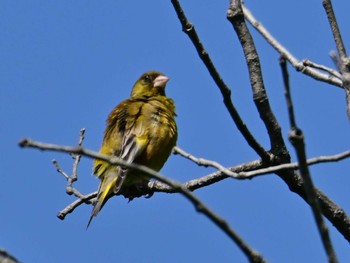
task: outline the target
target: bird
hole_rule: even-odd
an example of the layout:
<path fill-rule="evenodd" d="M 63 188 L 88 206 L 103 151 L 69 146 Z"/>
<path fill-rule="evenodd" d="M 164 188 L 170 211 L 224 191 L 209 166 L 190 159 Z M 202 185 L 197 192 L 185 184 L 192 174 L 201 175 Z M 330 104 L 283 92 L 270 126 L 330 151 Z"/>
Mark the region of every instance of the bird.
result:
<path fill-rule="evenodd" d="M 99 153 L 112 156 L 118 157 L 130 164 L 135 164 L 147 166 L 155 171 L 159 171 L 163 166 L 167 160 L 176 144 L 178 134 L 175 119 L 176 115 L 174 101 L 170 98 L 166 96 L 165 88 L 169 78 L 162 73 L 155 71 L 149 71 L 141 75 L 132 88 L 130 98 L 123 101 L 112 110 L 107 119 L 105 133 Z M 116 165 L 112 165 L 96 158 L 93 165 L 93 174 L 100 179 L 99 187 L 96 199 L 93 205 L 93 209 L 87 227 L 88 228 L 93 218 L 96 217 L 109 198 L 115 195 L 122 195 L 130 201 L 134 198 L 142 196 L 142 191 L 147 185 L 150 180 L 150 176 L 139 171 Z"/>

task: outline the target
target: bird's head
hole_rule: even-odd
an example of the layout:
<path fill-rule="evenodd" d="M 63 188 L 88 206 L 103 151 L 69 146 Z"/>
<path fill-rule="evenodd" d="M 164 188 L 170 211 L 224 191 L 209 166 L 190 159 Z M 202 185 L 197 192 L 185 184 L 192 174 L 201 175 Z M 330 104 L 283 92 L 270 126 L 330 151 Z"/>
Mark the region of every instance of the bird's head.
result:
<path fill-rule="evenodd" d="M 150 71 L 145 73 L 138 79 L 134 85 L 131 95 L 132 98 L 139 97 L 150 97 L 154 96 L 161 95 L 165 96 L 165 87 L 168 80 L 170 79 L 163 74 L 159 72 L 154 71 Z"/>

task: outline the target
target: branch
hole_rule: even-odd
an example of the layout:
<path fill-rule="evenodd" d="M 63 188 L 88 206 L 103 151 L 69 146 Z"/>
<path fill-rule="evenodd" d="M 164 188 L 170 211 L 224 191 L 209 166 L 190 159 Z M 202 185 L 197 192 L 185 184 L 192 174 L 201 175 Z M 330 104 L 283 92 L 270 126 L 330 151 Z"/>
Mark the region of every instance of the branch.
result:
<path fill-rule="evenodd" d="M 1 248 L 0 249 L 0 262 L 3 263 L 20 263 L 15 257 L 10 254 L 5 250 Z"/>
<path fill-rule="evenodd" d="M 237 178 L 238 176 L 238 174 L 233 172 L 222 165 L 214 161 L 201 158 L 198 158 L 188 153 L 176 146 L 175 146 L 173 150 L 174 154 L 178 154 L 194 162 L 200 166 L 209 167 L 207 166 L 213 167 L 217 169 L 224 174 L 230 177 Z"/>
<path fill-rule="evenodd" d="M 254 161 L 246 164 L 246 168 L 242 171 L 237 171 L 237 166 L 227 168 L 220 164 L 214 161 L 196 157 L 180 148 L 177 145 L 174 149 L 174 154 L 179 154 L 185 158 L 190 160 L 195 163 L 199 166 L 210 167 L 216 168 L 222 175 L 227 176 L 224 178 L 231 177 L 237 179 L 251 179 L 257 176 L 264 175 L 281 171 L 286 170 L 296 170 L 300 168 L 298 162 L 282 164 L 281 165 L 271 166 L 264 168 L 258 168 L 263 165 L 255 166 L 255 169 L 252 169 L 252 164 L 259 161 Z M 342 160 L 350 157 L 350 150 L 344 152 L 329 156 L 321 156 L 308 159 L 307 162 L 308 166 L 317 164 L 321 163 L 334 162 Z M 194 180 L 199 180 L 198 178 Z"/>
<path fill-rule="evenodd" d="M 230 5 L 227 14 L 227 18 L 231 23 L 235 31 L 243 49 L 244 54 L 248 68 L 251 86 L 252 87 L 254 102 L 267 131 L 268 131 L 271 147 L 271 152 L 279 159 L 278 162 L 283 163 L 290 162 L 290 157 L 285 145 L 281 132 L 281 129 L 272 110 L 271 109 L 264 85 L 259 58 L 253 39 L 245 22 L 244 17 L 241 0 L 230 0 Z"/>
<path fill-rule="evenodd" d="M 188 182 L 183 183 L 184 187 L 191 191 L 197 190 L 198 189 L 215 183 L 227 178 L 228 176 L 220 171 L 218 171 L 200 178 L 187 181 Z M 64 220 L 67 214 L 71 213 L 79 206 L 84 203 L 88 204 L 92 204 L 92 199 L 97 196 L 97 191 L 89 194 L 78 197 L 78 199 L 66 207 L 62 210 L 57 215 L 59 219 Z M 153 182 L 149 182 L 148 189 L 145 189 L 145 194 L 149 196 L 149 193 L 159 192 L 168 193 L 176 193 L 177 191 L 173 188 L 168 185 L 158 181 Z M 233 173 L 238 173 L 242 171 L 248 171 L 256 169 L 263 167 L 261 161 L 257 160 L 239 165 L 229 168 Z"/>
<path fill-rule="evenodd" d="M 246 177 L 241 179 L 251 179 L 254 175 L 254 170 L 258 170 L 262 174 L 269 173 L 269 168 L 272 172 L 276 172 L 285 182 L 289 186 L 290 190 L 296 193 L 300 196 L 307 202 L 305 194 L 303 191 L 303 183 L 298 175 L 293 173 L 291 170 L 285 170 L 289 168 L 283 165 L 261 169 L 267 165 L 260 160 L 256 160 L 228 168 L 230 171 Z M 316 193 L 318 197 L 323 213 L 344 237 L 344 238 L 350 242 L 350 219 L 342 208 L 337 205 L 319 190 L 316 188 Z M 217 171 L 200 178 L 187 181 L 182 185 L 190 191 L 194 191 L 201 188 L 218 182 L 229 177 L 220 171 Z M 76 207 L 84 203 L 91 203 L 91 200 L 97 196 L 97 191 L 84 196 L 75 201 L 62 210 L 58 215 L 59 218 L 63 220 L 67 214 L 72 213 Z M 174 193 L 177 191 L 169 186 L 159 181 L 150 182 L 145 194 L 156 192 Z M 322 156 L 308 160 L 311 164 L 315 164 L 318 160 L 320 163 L 324 162 L 337 161 L 349 157 L 350 153 L 347 152 L 332 156 Z M 291 164 L 287 164 L 285 165 L 295 166 L 295 163 Z M 277 170 L 278 166 L 281 168 Z"/>
<path fill-rule="evenodd" d="M 350 219 L 344 211 L 325 195 L 321 191 L 316 189 L 316 193 L 320 202 L 323 213 L 345 238 L 350 242 Z M 284 181 L 288 186 L 290 190 L 296 193 L 300 196 L 307 202 L 308 201 L 303 190 L 303 183 L 299 175 L 292 171 L 288 170 L 286 171 L 282 171 L 276 172 Z M 266 33 L 262 34 L 272 44 L 278 51 L 286 56 L 288 60 L 292 58 L 291 62 L 295 67 L 299 63 L 284 47 L 280 46 L 278 42 L 273 38 L 271 36 L 256 20 L 252 20 L 253 16 L 249 16 L 248 10 L 244 8 L 244 14 L 249 22 L 261 33 Z M 322 74 L 314 70 L 303 66 L 299 69 L 304 73 L 312 76 L 316 79 L 341 87 L 343 83 L 338 79 L 330 75 Z M 316 74 L 311 75 L 312 71 Z"/>
<path fill-rule="evenodd" d="M 252 149 L 264 160 L 271 160 L 270 155 L 265 150 L 257 141 L 246 126 L 232 102 L 231 97 L 231 91 L 222 78 L 215 67 L 208 53 L 205 49 L 199 38 L 194 26 L 189 22 L 178 0 L 171 0 L 174 8 L 181 23 L 183 32 L 186 33 L 192 42 L 199 56 L 203 62 L 220 91 L 223 97 L 223 101 L 231 117 L 239 130 L 245 139 Z"/>
<path fill-rule="evenodd" d="M 309 171 L 306 159 L 306 154 L 304 140 L 304 136 L 302 130 L 298 128 L 296 123 L 293 106 L 290 90 L 289 82 L 289 78 L 287 68 L 286 59 L 281 56 L 280 61 L 284 83 L 285 93 L 289 116 L 291 129 L 290 131 L 289 138 L 296 151 L 297 156 L 300 168 L 300 172 L 303 179 L 305 192 L 309 203 L 312 209 L 313 213 L 321 238 L 328 257 L 328 261 L 332 263 L 337 263 L 338 261 L 336 256 L 329 236 L 328 229 L 324 221 L 315 191 L 314 187 Z"/>
<path fill-rule="evenodd" d="M 273 173 L 285 170 L 294 170 L 299 169 L 299 165 L 297 162 L 288 164 L 284 164 L 265 168 L 258 168 L 263 166 L 261 162 L 257 160 L 228 168 L 220 169 L 216 172 L 200 178 L 183 183 L 184 187 L 191 191 L 213 184 L 227 178 L 231 175 L 236 175 L 235 179 L 251 179 L 257 176 Z M 91 204 L 93 198 L 97 197 L 97 191 L 86 195 L 79 195 L 72 193 L 79 198 L 61 211 L 57 215 L 59 219 L 64 220 L 67 214 L 71 213 L 79 206 L 84 203 Z M 308 166 L 312 165 L 322 163 L 339 161 L 350 157 L 350 150 L 345 152 L 330 156 L 323 156 L 312 158 L 307 160 Z M 150 192 L 156 192 L 175 193 L 175 190 L 167 185 L 159 181 L 154 181 L 148 185 Z M 211 166 L 212 161 L 208 161 L 202 158 L 197 158 L 176 146 L 177 153 L 201 166 Z M 222 167 L 219 163 L 219 167 L 213 166 L 215 168 Z"/>
<path fill-rule="evenodd" d="M 256 176 L 274 172 L 287 184 L 291 191 L 297 194 L 301 197 L 308 203 L 308 200 L 303 189 L 304 189 L 304 185 L 300 176 L 292 171 L 291 169 L 298 169 L 299 167 L 298 163 L 285 164 L 264 168 L 265 165 L 259 160 L 251 162 L 228 168 L 226 168 L 238 175 L 237 179 L 250 179 Z M 344 237 L 350 243 L 350 219 L 344 210 L 335 203 L 319 190 L 315 188 L 315 191 L 323 213 L 334 226 Z M 216 172 L 208 175 L 201 178 L 189 181 L 183 184 L 188 188 L 193 191 L 200 188 L 222 180 L 227 178 L 228 176 L 221 171 Z M 320 163 L 338 161 L 350 157 L 350 151 L 346 151 L 332 156 L 323 156 L 312 158 L 306 162 L 310 165 Z M 166 193 L 169 188 L 165 189 L 162 187 L 164 184 L 157 185 L 157 190 L 165 191 Z M 196 159 L 190 159 L 194 161 Z"/>
<path fill-rule="evenodd" d="M 97 191 L 87 195 L 79 197 L 79 199 L 78 199 L 69 205 L 58 213 L 57 216 L 59 219 L 64 220 L 66 216 L 66 215 L 71 213 L 79 206 L 84 203 L 90 204 L 93 203 L 92 200 L 93 199 L 97 197 Z"/>
<path fill-rule="evenodd" d="M 77 197 L 82 200 L 85 199 L 85 196 L 79 192 L 76 188 L 73 187 L 73 183 L 78 179 L 77 175 L 77 171 L 78 167 L 81 157 L 81 155 L 77 154 L 71 154 L 71 155 L 74 160 L 72 172 L 72 176 L 68 176 L 60 167 L 57 161 L 55 160 L 52 161 L 58 173 L 59 173 L 64 176 L 67 181 L 66 193 L 69 195 L 73 195 Z M 85 133 L 85 127 L 80 130 L 79 140 L 77 145 L 81 147 L 84 139 Z"/>
<path fill-rule="evenodd" d="M 333 8 L 331 0 L 323 0 L 322 3 L 326 12 L 331 29 L 336 45 L 338 53 L 341 59 L 343 59 L 346 57 L 347 57 L 345 46 L 342 39 L 341 35 L 336 18 Z"/>
<path fill-rule="evenodd" d="M 72 154 L 83 155 L 88 157 L 105 161 L 113 165 L 119 165 L 145 173 L 169 186 L 181 194 L 193 204 L 196 210 L 206 216 L 232 240 L 243 252 L 251 262 L 266 262 L 260 254 L 248 246 L 243 240 L 229 225 L 225 220 L 216 214 L 208 207 L 203 203 L 189 190 L 186 187 L 179 183 L 163 176 L 159 173 L 145 166 L 129 163 L 119 158 L 98 153 L 84 148 L 80 146 L 75 147 L 63 146 L 32 141 L 28 139 L 24 139 L 18 143 L 20 147 L 25 147 L 36 148 L 42 150 L 47 150 L 59 152 L 64 152 Z M 80 199 L 74 203 L 75 207 L 79 205 Z"/>
<path fill-rule="evenodd" d="M 283 164 L 260 169 L 248 172 L 241 172 L 237 174 L 237 179 L 250 179 L 259 175 L 262 175 L 272 173 L 276 173 L 285 170 L 296 170 L 300 168 L 298 161 L 293 163 Z M 347 151 L 331 156 L 321 156 L 313 158 L 311 158 L 307 160 L 307 164 L 308 166 L 318 164 L 320 163 L 333 162 L 339 161 L 350 157 L 350 151 Z"/>
<path fill-rule="evenodd" d="M 307 59 L 304 59 L 302 62 L 304 66 L 310 67 L 324 71 L 337 78 L 340 80 L 342 79 L 342 78 L 339 72 L 333 69 L 326 67 L 326 66 L 315 63 Z"/>
<path fill-rule="evenodd" d="M 257 21 L 251 12 L 243 4 L 243 9 L 244 15 L 247 20 L 265 39 L 275 50 L 286 58 L 296 70 L 315 79 L 338 87 L 342 87 L 343 85 L 342 81 L 338 77 L 334 77 L 333 74 L 329 75 L 330 74 L 325 74 L 318 71 L 305 65 L 291 54 L 284 46 L 275 39 L 263 25 L 261 22 Z"/>
<path fill-rule="evenodd" d="M 333 9 L 331 0 L 323 0 L 323 5 L 326 12 L 336 45 L 340 59 L 340 65 L 337 66 L 341 74 L 343 81 L 343 86 L 346 92 L 347 110 L 349 120 L 350 118 L 350 57 L 348 57 L 346 51 L 345 46 L 343 42 L 334 11 Z"/>
<path fill-rule="evenodd" d="M 322 210 L 325 215 L 334 225 L 343 236 L 350 242 L 350 220 L 346 213 L 338 206 L 319 190 L 315 190 L 320 202 Z M 300 196 L 307 202 L 309 202 L 305 195 L 303 188 L 303 183 L 299 175 L 289 170 L 287 171 L 281 171 L 277 173 L 284 181 L 288 186 L 290 190 L 296 193 Z M 244 15 L 241 10 L 240 1 L 237 0 L 233 1 L 231 0 L 230 8 L 228 14 L 229 19 L 231 19 L 233 24 L 237 23 L 236 27 L 240 27 L 239 23 L 244 24 L 243 17 Z M 275 156 L 281 157 L 278 164 L 289 162 L 289 157 L 288 153 L 284 153 L 283 151 Z M 242 42 L 243 40 L 242 46 L 246 45 L 245 40 L 245 35 L 239 36 Z M 334 82 L 335 83 L 341 84 L 337 78 Z M 244 32 L 237 29 L 238 33 L 242 33 Z M 233 21 L 235 16 L 237 21 Z M 334 78 L 332 75 L 330 78 Z"/>

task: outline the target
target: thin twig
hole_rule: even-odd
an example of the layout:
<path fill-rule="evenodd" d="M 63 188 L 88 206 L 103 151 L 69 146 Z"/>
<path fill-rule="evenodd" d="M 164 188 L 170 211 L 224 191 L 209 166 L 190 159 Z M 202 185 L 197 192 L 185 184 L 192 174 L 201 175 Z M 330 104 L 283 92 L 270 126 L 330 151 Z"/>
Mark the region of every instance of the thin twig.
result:
<path fill-rule="evenodd" d="M 71 184 L 77 180 L 77 171 L 78 165 L 80 161 L 81 157 L 81 155 L 73 154 L 72 156 L 75 161 L 73 164 L 73 167 L 71 179 L 70 185 Z M 82 128 L 80 131 L 79 137 L 78 146 L 82 146 L 83 140 L 84 142 L 85 134 L 85 128 Z"/>
<path fill-rule="evenodd" d="M 64 176 L 67 181 L 66 192 L 69 195 L 73 195 L 83 200 L 84 196 L 84 195 L 80 193 L 77 189 L 73 187 L 73 183 L 78 180 L 77 170 L 78 172 L 78 166 L 82 155 L 71 153 L 72 158 L 74 159 L 72 171 L 72 175 L 68 176 L 60 167 L 57 161 L 55 160 L 52 161 L 58 172 Z M 79 135 L 78 146 L 82 146 L 85 134 L 85 128 L 82 128 Z"/>
<path fill-rule="evenodd" d="M 265 39 L 275 50 L 286 58 L 296 70 L 317 80 L 328 83 L 341 88 L 343 85 L 342 81 L 338 78 L 337 78 L 332 75 L 322 73 L 317 70 L 306 66 L 289 52 L 283 45 L 276 40 L 272 35 L 263 25 L 263 24 L 256 19 L 248 8 L 243 5 L 243 9 L 244 15 L 247 20 Z"/>
<path fill-rule="evenodd" d="M 53 160 L 52 161 L 52 162 L 56 169 L 58 173 L 59 173 L 63 176 L 64 176 L 67 181 L 68 181 L 70 176 L 61 169 L 57 161 L 55 159 Z"/>
<path fill-rule="evenodd" d="M 237 246 L 241 249 L 251 262 L 266 262 L 259 253 L 248 246 L 244 241 L 229 225 L 226 221 L 211 210 L 183 185 L 177 182 L 163 176 L 159 173 L 145 166 L 126 162 L 123 160 L 114 156 L 110 156 L 98 153 L 84 148 L 80 146 L 74 147 L 56 145 L 37 142 L 28 139 L 24 139 L 18 144 L 22 147 L 36 148 L 42 150 L 47 150 L 59 152 L 66 152 L 72 154 L 77 154 L 96 159 L 102 160 L 114 165 L 120 165 L 145 173 L 158 180 L 168 185 L 180 193 L 193 204 L 196 210 L 207 217 L 218 227 L 235 242 Z M 80 199 L 74 203 L 74 207 L 80 205 Z"/>
<path fill-rule="evenodd" d="M 303 179 L 305 192 L 309 203 L 313 212 L 314 217 L 326 252 L 328 257 L 328 261 L 332 263 L 337 263 L 338 261 L 336 256 L 329 236 L 328 229 L 324 221 L 319 204 L 317 198 L 312 180 L 310 175 L 309 170 L 307 163 L 305 147 L 304 140 L 304 136 L 302 130 L 297 127 L 294 112 L 290 89 L 289 82 L 286 59 L 281 56 L 280 61 L 284 83 L 285 93 L 287 104 L 291 128 L 289 138 L 296 151 L 296 153 L 300 168 L 300 172 Z"/>
<path fill-rule="evenodd" d="M 258 142 L 251 133 L 243 121 L 234 105 L 233 104 L 231 98 L 231 91 L 222 78 L 218 72 L 209 55 L 200 40 L 194 26 L 188 20 L 178 0 L 171 0 L 174 8 L 181 23 L 183 32 L 186 33 L 192 42 L 199 56 L 203 62 L 220 91 L 223 97 L 223 101 L 231 117 L 239 130 L 247 142 L 250 146 L 262 159 L 267 161 L 271 159 L 269 154 Z"/>
<path fill-rule="evenodd" d="M 328 73 L 331 75 L 332 75 L 340 80 L 342 79 L 342 78 L 339 72 L 331 68 L 329 68 L 323 65 L 319 64 L 318 64 L 307 59 L 303 59 L 302 62 L 304 66 L 313 67 L 311 68 L 319 69 Z"/>
<path fill-rule="evenodd" d="M 254 170 L 237 172 L 236 171 L 235 167 L 227 168 L 220 164 L 214 161 L 202 158 L 198 158 L 191 154 L 176 146 L 174 149 L 174 153 L 182 156 L 190 160 L 200 166 L 208 167 L 212 167 L 218 169 L 223 175 L 237 179 L 251 179 L 257 176 L 264 175 L 281 171 L 286 170 L 296 170 L 300 168 L 298 162 L 282 164 L 281 165 L 271 166 L 264 168 L 259 168 Z M 321 156 L 308 159 L 307 162 L 308 166 L 322 163 L 333 162 L 339 161 L 350 157 L 350 150 L 344 152 L 329 156 Z"/>
<path fill-rule="evenodd" d="M 230 177 L 236 178 L 239 176 L 238 174 L 233 172 L 226 168 L 222 165 L 214 161 L 205 159 L 203 158 L 198 158 L 189 153 L 186 152 L 180 148 L 176 146 L 173 150 L 175 154 L 178 154 L 194 162 L 200 166 L 203 166 L 208 167 L 208 166 L 216 168 L 224 174 Z"/>
<path fill-rule="evenodd" d="M 61 169 L 57 161 L 55 160 L 52 161 L 52 162 L 56 169 L 58 173 L 59 173 L 64 176 L 67 181 L 66 192 L 69 195 L 73 195 L 81 199 L 82 197 L 83 199 L 84 195 L 80 193 L 77 189 L 72 186 L 72 177 L 68 175 Z"/>
<path fill-rule="evenodd" d="M 298 162 L 294 162 L 294 163 L 283 164 L 269 167 L 256 170 L 247 172 L 243 172 L 237 173 L 238 177 L 236 178 L 241 179 L 249 179 L 259 175 L 263 175 L 267 174 L 274 173 L 285 170 L 296 170 L 300 168 Z M 322 163 L 339 161 L 350 157 L 350 151 L 347 151 L 331 156 L 322 156 L 308 159 L 307 164 L 308 166 Z"/>
<path fill-rule="evenodd" d="M 292 101 L 289 83 L 289 75 L 287 69 L 287 67 L 286 58 L 282 56 L 280 58 L 280 64 L 282 71 L 282 75 L 284 83 L 284 95 L 285 95 L 288 112 L 288 113 L 290 124 L 291 129 L 297 129 L 296 124 L 296 122 L 294 112 L 294 107 Z"/>
<path fill-rule="evenodd" d="M 59 219 L 64 220 L 66 216 L 66 215 L 71 213 L 79 206 L 84 203 L 89 204 L 93 203 L 92 200 L 92 199 L 96 198 L 97 194 L 97 191 L 86 195 L 80 197 L 80 198 L 73 202 L 58 213 L 57 216 Z"/>

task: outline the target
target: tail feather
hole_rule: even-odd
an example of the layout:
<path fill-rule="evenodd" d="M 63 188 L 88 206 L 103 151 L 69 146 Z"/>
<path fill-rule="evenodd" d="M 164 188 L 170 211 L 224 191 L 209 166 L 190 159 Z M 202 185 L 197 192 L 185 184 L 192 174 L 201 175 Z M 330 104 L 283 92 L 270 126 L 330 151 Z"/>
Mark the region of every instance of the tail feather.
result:
<path fill-rule="evenodd" d="M 90 218 L 88 222 L 87 227 L 88 228 L 93 218 L 93 217 L 98 216 L 97 215 L 107 201 L 114 193 L 114 188 L 116 184 L 118 176 L 117 172 L 114 167 L 114 169 L 110 169 L 104 177 L 99 187 L 98 193 Z"/>
<path fill-rule="evenodd" d="M 104 162 L 96 159 L 94 166 L 94 173 L 103 181 L 101 181 L 96 201 L 95 201 L 93 210 L 90 217 L 87 227 L 88 228 L 92 220 L 99 212 L 110 197 L 120 192 L 122 186 L 127 175 L 127 170 L 125 167 L 113 166 L 108 165 Z M 147 145 L 148 143 L 148 137 L 145 135 L 136 136 L 134 133 L 129 132 L 123 139 L 122 146 L 122 152 L 120 157 L 128 163 L 132 163 L 136 157 L 140 155 Z"/>

